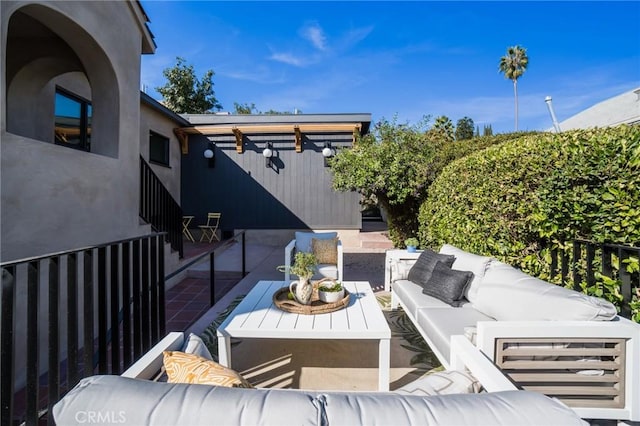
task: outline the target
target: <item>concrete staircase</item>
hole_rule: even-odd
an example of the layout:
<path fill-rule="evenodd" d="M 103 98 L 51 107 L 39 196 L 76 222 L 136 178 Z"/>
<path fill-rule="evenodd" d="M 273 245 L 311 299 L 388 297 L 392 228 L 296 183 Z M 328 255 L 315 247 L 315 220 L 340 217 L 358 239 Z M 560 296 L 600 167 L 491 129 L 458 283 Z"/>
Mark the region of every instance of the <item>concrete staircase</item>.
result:
<path fill-rule="evenodd" d="M 343 234 L 341 238 L 345 252 L 359 253 L 368 252 L 370 253 L 383 252 L 394 247 L 388 236 L 388 231 L 386 223 L 379 221 L 363 221 L 361 231 L 349 235 Z"/>

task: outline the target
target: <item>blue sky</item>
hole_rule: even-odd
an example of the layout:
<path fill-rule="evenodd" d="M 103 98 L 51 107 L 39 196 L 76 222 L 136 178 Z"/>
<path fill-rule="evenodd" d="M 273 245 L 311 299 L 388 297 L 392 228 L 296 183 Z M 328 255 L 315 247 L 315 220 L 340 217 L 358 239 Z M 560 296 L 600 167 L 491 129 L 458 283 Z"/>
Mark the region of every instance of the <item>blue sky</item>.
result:
<path fill-rule="evenodd" d="M 158 46 L 155 55 L 143 55 L 141 82 L 153 98 L 161 98 L 154 88 L 165 83 L 162 70 L 175 64 L 178 55 L 193 65 L 199 78 L 210 68 L 214 71 L 215 95 L 226 111 L 233 111 L 234 102 L 255 104 L 258 110 L 292 111 L 296 108 L 305 113 L 371 113 L 373 121 L 397 118 L 399 122 L 417 123 L 423 115 L 446 115 L 455 122 L 466 115 L 478 125 L 491 124 L 495 133 L 514 130 L 513 84 L 498 72 L 499 60 L 509 46 L 518 44 L 526 48 L 530 59 L 529 68 L 518 81 L 519 109 L 519 129 L 524 130 L 544 130 L 553 126 L 544 98 L 551 95 L 557 118 L 561 121 L 596 103 L 640 86 L 640 2 L 551 2 L 438 2 L 422 1 L 400 2 L 382 1 L 326 2 L 165 1 L 141 0 L 151 21 L 149 25 Z"/>

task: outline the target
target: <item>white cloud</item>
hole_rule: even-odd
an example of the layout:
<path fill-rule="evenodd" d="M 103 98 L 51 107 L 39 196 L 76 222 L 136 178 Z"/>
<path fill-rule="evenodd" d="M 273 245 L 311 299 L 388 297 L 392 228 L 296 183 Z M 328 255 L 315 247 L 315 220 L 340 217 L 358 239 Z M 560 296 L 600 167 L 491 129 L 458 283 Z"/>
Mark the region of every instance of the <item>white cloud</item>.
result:
<path fill-rule="evenodd" d="M 275 61 L 284 63 L 290 65 L 301 67 L 305 65 L 307 61 L 306 60 L 291 53 L 274 53 L 268 58 Z"/>
<path fill-rule="evenodd" d="M 302 37 L 310 41 L 315 48 L 321 51 L 325 51 L 327 47 L 326 42 L 326 37 L 323 30 L 318 23 L 311 23 L 300 30 Z"/>

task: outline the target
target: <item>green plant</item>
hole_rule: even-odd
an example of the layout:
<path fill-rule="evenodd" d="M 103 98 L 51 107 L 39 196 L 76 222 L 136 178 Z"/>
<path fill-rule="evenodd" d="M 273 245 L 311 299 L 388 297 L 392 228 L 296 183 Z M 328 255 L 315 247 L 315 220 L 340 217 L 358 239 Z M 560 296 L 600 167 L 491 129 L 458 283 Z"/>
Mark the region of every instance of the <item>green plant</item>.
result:
<path fill-rule="evenodd" d="M 339 191 L 357 191 L 367 198 L 375 196 L 379 206 L 385 211 L 390 238 L 396 247 L 400 247 L 405 239 L 416 235 L 418 228 L 418 216 L 420 206 L 427 197 L 432 183 L 446 165 L 456 159 L 498 143 L 518 137 L 523 134 L 513 134 L 474 138 L 463 142 L 452 142 L 439 139 L 438 133 L 428 130 L 428 115 L 420 123 L 412 126 L 382 119 L 374 126 L 374 131 L 357 140 L 353 148 L 341 150 L 332 160 L 333 188 Z"/>
<path fill-rule="evenodd" d="M 418 247 L 419 243 L 418 239 L 413 237 L 409 237 L 411 238 L 407 238 L 404 242 L 407 247 L 411 246 L 416 247 Z"/>
<path fill-rule="evenodd" d="M 342 290 L 342 286 L 340 282 L 336 281 L 333 285 L 328 286 L 324 286 L 324 285 L 318 287 L 319 292 L 320 291 L 329 292 L 338 292 Z"/>
<path fill-rule="evenodd" d="M 298 251 L 295 255 L 294 260 L 294 264 L 289 267 L 289 272 L 296 275 L 302 279 L 310 279 L 315 273 L 318 262 L 317 259 L 313 253 L 304 252 Z M 287 267 L 285 265 L 281 265 L 276 268 L 279 272 L 286 272 Z"/>
<path fill-rule="evenodd" d="M 524 136 L 471 154 L 448 165 L 431 185 L 427 199 L 420 208 L 418 236 L 424 247 L 436 247 L 449 243 L 474 253 L 496 257 L 542 279 L 558 282 L 554 277 L 549 277 L 550 263 L 549 248 L 559 248 L 570 254 L 571 247 L 565 244 L 575 239 L 585 239 L 600 243 L 609 242 L 626 245 L 640 245 L 640 132 L 640 126 L 623 125 L 614 128 L 579 130 L 555 134 L 550 133 Z M 619 305 L 619 286 L 617 282 L 600 277 L 593 286 L 575 282 L 588 294 L 600 295 Z M 630 274 L 636 269 L 637 261 L 632 257 L 622 265 Z M 633 315 L 637 315 L 638 300 L 636 296 L 631 302 Z"/>

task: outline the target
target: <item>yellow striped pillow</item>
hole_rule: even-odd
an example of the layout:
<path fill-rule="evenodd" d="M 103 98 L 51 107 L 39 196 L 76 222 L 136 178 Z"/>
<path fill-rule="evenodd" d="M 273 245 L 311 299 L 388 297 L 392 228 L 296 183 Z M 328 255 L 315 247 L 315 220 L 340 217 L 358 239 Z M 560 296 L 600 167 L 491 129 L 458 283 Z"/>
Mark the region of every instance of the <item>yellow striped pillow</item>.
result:
<path fill-rule="evenodd" d="M 163 351 L 163 363 L 167 373 L 169 383 L 205 384 L 229 387 L 254 388 L 251 384 L 239 374 L 235 371 L 219 364 L 214 361 L 208 360 L 197 355 L 176 351 Z"/>

